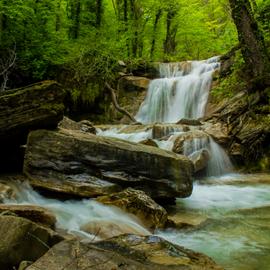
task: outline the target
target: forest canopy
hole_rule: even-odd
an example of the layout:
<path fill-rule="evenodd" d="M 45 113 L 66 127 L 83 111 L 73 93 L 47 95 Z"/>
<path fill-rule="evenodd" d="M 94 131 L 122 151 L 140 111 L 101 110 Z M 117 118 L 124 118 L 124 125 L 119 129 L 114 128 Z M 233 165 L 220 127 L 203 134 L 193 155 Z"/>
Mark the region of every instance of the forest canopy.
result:
<path fill-rule="evenodd" d="M 109 77 L 111 69 L 117 60 L 130 61 L 178 61 L 192 59 L 202 59 L 225 53 L 238 43 L 236 27 L 231 17 L 230 5 L 228 0 L 99 0 L 0 0 L 0 43 L 1 63 L 0 72 L 14 62 L 13 68 L 16 80 L 7 84 L 6 88 L 13 87 L 14 82 L 26 81 L 30 83 L 43 79 L 49 78 L 54 67 L 74 62 L 76 66 L 75 69 L 82 69 L 87 76 L 94 75 L 103 72 L 102 79 Z M 264 30 L 265 37 L 269 39 L 270 0 L 252 0 L 253 11 L 260 23 L 260 27 Z M 83 68 L 88 62 L 87 71 Z M 84 65 L 78 66 L 82 61 Z"/>

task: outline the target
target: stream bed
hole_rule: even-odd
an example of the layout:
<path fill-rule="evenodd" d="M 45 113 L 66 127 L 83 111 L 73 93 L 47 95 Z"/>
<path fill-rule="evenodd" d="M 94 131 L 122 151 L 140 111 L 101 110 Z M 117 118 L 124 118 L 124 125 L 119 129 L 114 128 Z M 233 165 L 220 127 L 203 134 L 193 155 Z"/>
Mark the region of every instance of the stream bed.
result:
<path fill-rule="evenodd" d="M 186 199 L 178 199 L 174 212 L 183 215 L 188 215 L 201 221 L 200 225 L 179 231 L 175 230 L 160 231 L 158 235 L 163 237 L 172 242 L 206 254 L 211 257 L 218 263 L 228 270 L 265 270 L 270 269 L 270 175 L 246 175 L 233 174 L 215 178 L 216 177 L 209 178 L 195 184 L 192 196 Z"/>
<path fill-rule="evenodd" d="M 223 176 L 208 178 L 195 182 L 192 196 L 185 199 L 177 199 L 177 204 L 169 211 L 183 219 L 195 224 L 184 229 L 174 230 L 170 229 L 154 232 L 159 236 L 163 237 L 169 241 L 208 255 L 227 270 L 268 270 L 270 263 L 270 175 L 264 174 L 231 174 Z M 114 207 L 104 206 L 92 200 L 79 200 L 62 201 L 43 197 L 26 184 L 16 185 L 18 197 L 14 200 L 5 201 L 6 203 L 19 204 L 33 204 L 46 207 L 56 215 L 58 229 L 63 229 L 82 238 L 99 240 L 96 236 L 88 234 L 80 230 L 80 227 L 92 221 L 99 222 L 101 227 L 103 222 L 109 222 L 130 227 L 139 234 L 145 234 L 149 233 L 135 218 Z"/>

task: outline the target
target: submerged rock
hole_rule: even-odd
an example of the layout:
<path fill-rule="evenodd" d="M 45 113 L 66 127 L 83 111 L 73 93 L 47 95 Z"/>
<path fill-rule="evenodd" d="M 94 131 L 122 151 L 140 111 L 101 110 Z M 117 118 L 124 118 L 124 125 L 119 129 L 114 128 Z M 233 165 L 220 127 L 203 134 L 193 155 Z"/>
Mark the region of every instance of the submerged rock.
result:
<path fill-rule="evenodd" d="M 163 200 L 163 203 L 176 197 L 186 197 L 190 195 L 192 191 L 192 181 L 191 176 L 193 172 L 193 164 L 188 158 L 166 151 L 156 148 L 150 147 L 113 138 L 101 137 L 76 131 L 72 131 L 62 130 L 58 132 L 39 130 L 30 133 L 25 156 L 24 171 L 29 178 L 32 185 L 49 190 L 86 197 L 94 197 L 107 194 L 118 191 L 120 186 L 121 188 L 132 187 L 144 191 L 153 198 Z"/>
<path fill-rule="evenodd" d="M 53 231 L 44 227 L 38 225 L 24 218 L 11 216 L 0 216 L 0 269 L 11 270 L 19 266 L 20 262 L 25 260 L 30 261 L 34 261 L 36 260 L 48 251 L 49 248 L 63 239 L 63 238 Z"/>
<path fill-rule="evenodd" d="M 121 192 L 115 193 L 110 195 L 97 198 L 98 202 L 108 205 L 113 205 L 118 207 L 129 213 L 133 214 L 139 218 L 146 227 L 151 229 L 162 228 L 164 227 L 167 220 L 167 213 L 165 209 L 159 205 L 148 196 L 142 191 L 131 189 L 133 188 L 129 188 Z"/>
<path fill-rule="evenodd" d="M 95 235 L 97 239 L 106 239 L 117 236 L 125 234 L 134 234 L 142 236 L 150 235 L 150 232 L 147 232 L 147 230 L 142 231 L 142 229 L 137 229 L 133 226 L 115 221 L 107 220 L 99 220 L 97 221 L 93 221 L 86 224 L 81 227 L 80 229 L 85 232 Z"/>
<path fill-rule="evenodd" d="M 86 269 L 97 270 L 110 270 L 114 269 L 131 270 L 177 270 L 181 269 L 196 270 L 222 270 L 223 268 L 219 266 L 211 259 L 205 255 L 184 248 L 170 243 L 156 236 L 152 236 L 142 237 L 134 235 L 124 235 L 92 244 L 84 244 L 74 240 L 64 241 L 56 245 L 32 265 L 27 268 L 27 270 L 60 270 L 58 269 L 73 270 L 75 269 L 80 270 Z"/>
<path fill-rule="evenodd" d="M 0 207 L 0 215 L 6 213 L 12 213 L 16 215 L 17 216 L 22 217 L 42 225 L 50 228 L 54 228 L 56 222 L 56 218 L 53 213 L 45 208 L 39 206 L 31 205 L 13 205 L 1 204 Z"/>

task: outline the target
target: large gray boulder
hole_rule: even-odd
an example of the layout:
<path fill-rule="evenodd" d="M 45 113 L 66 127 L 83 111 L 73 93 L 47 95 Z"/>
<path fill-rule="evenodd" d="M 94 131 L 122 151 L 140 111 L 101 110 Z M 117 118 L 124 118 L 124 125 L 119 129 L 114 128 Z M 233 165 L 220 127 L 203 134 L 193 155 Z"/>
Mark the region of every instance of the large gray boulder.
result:
<path fill-rule="evenodd" d="M 113 238 L 92 244 L 84 244 L 74 240 L 70 240 L 64 241 L 56 245 L 32 265 L 25 270 L 57 270 L 61 269 L 70 270 L 84 270 L 88 269 L 95 270 L 110 270 L 114 269 L 129 270 L 178 270 L 182 269 L 189 270 L 222 270 L 223 268 L 219 266 L 211 259 L 205 255 L 198 253 L 170 243 L 156 236 L 150 236 L 142 237 L 134 235 L 126 235 Z"/>
<path fill-rule="evenodd" d="M 176 197 L 186 197 L 190 195 L 192 191 L 192 181 L 191 176 L 193 172 L 193 164 L 188 158 L 165 150 L 112 138 L 102 137 L 77 131 L 61 130 L 58 132 L 43 130 L 30 132 L 26 151 L 24 167 L 24 172 L 30 179 L 31 184 L 37 187 L 54 191 L 86 197 L 94 197 L 111 193 L 127 187 L 131 187 L 144 191 L 153 198 L 167 200 Z"/>

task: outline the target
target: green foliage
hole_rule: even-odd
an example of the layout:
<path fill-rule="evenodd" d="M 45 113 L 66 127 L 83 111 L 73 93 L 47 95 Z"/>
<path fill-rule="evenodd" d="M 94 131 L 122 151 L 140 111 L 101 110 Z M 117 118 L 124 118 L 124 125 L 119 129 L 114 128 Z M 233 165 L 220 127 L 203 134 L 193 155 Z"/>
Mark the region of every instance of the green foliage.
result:
<path fill-rule="evenodd" d="M 245 89 L 246 84 L 246 80 L 243 77 L 242 71 L 244 66 L 244 61 L 241 52 L 238 50 L 235 55 L 233 61 L 233 63 L 231 67 L 231 71 L 229 75 L 225 77 L 219 78 L 218 79 L 213 88 L 211 92 L 211 94 L 216 101 L 218 102 L 224 99 L 225 98 L 230 98 L 237 93 L 242 90 Z"/>
<path fill-rule="evenodd" d="M 59 66 L 66 66 L 71 71 L 72 81 L 72 95 L 74 99 L 82 99 L 87 102 L 92 102 L 102 92 L 104 81 L 113 81 L 118 60 L 123 60 L 127 62 L 152 61 L 178 61 L 190 59 L 202 59 L 224 53 L 237 43 L 237 34 L 230 16 L 229 6 L 226 0 L 170 0 L 166 1 L 158 0 L 104 0 L 100 1 L 90 0 L 0 0 L 0 54 L 4 54 L 16 44 L 17 59 L 15 72 L 21 74 L 26 78 L 28 83 L 49 78 L 57 78 L 52 75 L 52 67 Z M 166 38 L 172 46 L 168 52 L 164 46 Z"/>

